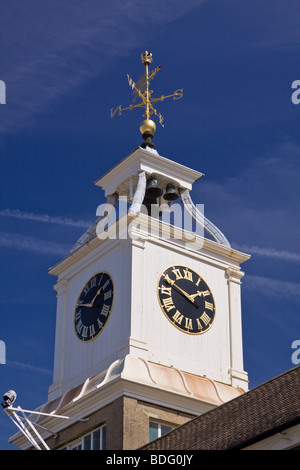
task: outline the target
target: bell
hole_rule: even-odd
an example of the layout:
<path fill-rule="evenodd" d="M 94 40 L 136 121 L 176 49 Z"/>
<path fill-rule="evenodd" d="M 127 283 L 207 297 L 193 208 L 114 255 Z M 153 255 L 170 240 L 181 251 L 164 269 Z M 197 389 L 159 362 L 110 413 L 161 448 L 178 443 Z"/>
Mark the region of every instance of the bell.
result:
<path fill-rule="evenodd" d="M 147 184 L 145 198 L 151 200 L 157 199 L 159 197 L 163 194 L 163 190 L 158 186 L 158 181 L 154 175 L 153 175 L 147 180 Z"/>
<path fill-rule="evenodd" d="M 172 201 L 176 200 L 179 196 L 176 192 L 175 187 L 171 184 L 169 183 L 166 187 L 166 191 L 163 197 L 164 199 L 168 201 Z"/>
<path fill-rule="evenodd" d="M 158 181 L 157 179 L 153 174 L 147 181 L 145 196 L 143 201 L 143 205 L 147 208 L 148 214 L 149 215 L 151 215 L 151 209 L 152 205 L 156 205 L 157 203 L 157 198 L 158 198 L 163 194 L 163 190 L 158 186 Z"/>

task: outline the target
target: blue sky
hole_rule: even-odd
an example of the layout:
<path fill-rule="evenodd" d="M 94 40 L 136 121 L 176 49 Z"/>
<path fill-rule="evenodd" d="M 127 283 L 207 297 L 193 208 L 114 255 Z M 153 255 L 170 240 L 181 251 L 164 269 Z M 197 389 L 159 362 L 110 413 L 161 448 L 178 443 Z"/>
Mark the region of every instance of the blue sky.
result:
<path fill-rule="evenodd" d="M 91 184 L 138 146 L 142 141 L 139 129 L 141 114 L 139 110 L 127 111 L 120 117 L 110 118 L 110 107 L 131 104 L 132 97 L 126 74 L 136 80 L 144 72 L 139 55 L 147 49 L 153 53 L 153 67 L 163 66 L 153 82 L 154 95 L 158 96 L 183 88 L 185 97 L 177 101 L 167 100 L 156 106 L 166 119 L 163 129 L 158 123 L 154 141 L 160 154 L 204 173 L 205 177 L 195 184 L 192 192 L 193 202 L 205 205 L 205 215 L 224 232 L 233 246 L 252 255 L 252 259 L 242 266 L 245 273 L 242 290 L 244 352 L 245 368 L 249 374 L 251 388 L 293 367 L 291 344 L 300 339 L 299 322 L 300 292 L 299 206 L 300 194 L 300 106 L 291 103 L 292 81 L 300 79 L 300 4 L 295 0 L 190 0 L 186 2 L 175 0 L 153 0 L 147 4 L 135 0 L 35 1 L 11 0 L 0 5 L 1 27 L 0 79 L 6 83 L 6 104 L 0 106 L 0 151 L 1 157 L 0 190 L 1 320 L 0 340 L 5 341 L 7 364 L 0 364 L 0 395 L 12 388 L 18 393 L 18 404 L 30 410 L 45 402 L 52 379 L 56 302 L 53 277 L 48 274 L 48 269 L 64 256 L 87 227 L 95 220 L 97 206 L 104 202 L 102 190 Z M 16 428 L 2 412 L 0 418 L 0 450 L 13 448 L 7 441 Z"/>

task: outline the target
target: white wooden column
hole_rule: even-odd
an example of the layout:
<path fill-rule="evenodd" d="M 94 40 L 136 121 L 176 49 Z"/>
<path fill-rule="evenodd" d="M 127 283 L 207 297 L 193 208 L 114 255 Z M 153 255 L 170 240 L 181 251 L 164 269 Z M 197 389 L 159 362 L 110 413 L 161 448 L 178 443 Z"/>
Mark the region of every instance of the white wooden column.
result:
<path fill-rule="evenodd" d="M 144 304 L 147 286 L 147 267 L 145 266 L 144 251 L 146 243 L 144 239 L 131 240 L 132 250 L 132 270 L 131 277 L 132 275 L 131 298 L 131 330 L 129 342 L 130 342 L 130 354 L 147 359 L 147 353 L 148 349 L 147 344 L 146 318 L 147 312 Z"/>
<path fill-rule="evenodd" d="M 65 363 L 66 353 L 66 337 L 67 315 L 68 291 L 69 281 L 62 279 L 55 284 L 54 288 L 57 292 L 57 301 L 56 324 L 55 349 L 54 361 L 53 384 L 49 387 L 48 400 L 51 400 L 57 397 L 61 396 L 64 384 Z"/>
<path fill-rule="evenodd" d="M 244 371 L 243 358 L 242 325 L 241 312 L 241 279 L 244 275 L 244 273 L 238 269 L 232 268 L 227 268 L 226 273 L 228 288 L 229 312 L 230 345 L 230 366 L 229 373 L 231 377 L 232 386 L 239 386 L 246 390 L 248 389 L 248 374 Z"/>

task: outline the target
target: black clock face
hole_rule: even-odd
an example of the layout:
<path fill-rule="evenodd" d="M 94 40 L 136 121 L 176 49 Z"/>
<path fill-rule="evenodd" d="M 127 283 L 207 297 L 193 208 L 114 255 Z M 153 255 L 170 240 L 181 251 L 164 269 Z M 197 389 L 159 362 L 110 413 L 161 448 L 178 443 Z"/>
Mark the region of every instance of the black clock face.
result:
<path fill-rule="evenodd" d="M 74 321 L 75 331 L 78 338 L 82 341 L 87 342 L 93 340 L 101 333 L 107 322 L 112 309 L 114 297 L 114 287 L 112 279 L 108 273 L 104 272 L 100 272 L 93 276 L 84 287 L 80 295 L 75 308 Z"/>
<path fill-rule="evenodd" d="M 159 278 L 158 287 L 158 296 L 160 305 L 165 315 L 172 324 L 185 333 L 194 334 L 201 334 L 207 331 L 211 327 L 215 317 L 216 308 L 214 299 L 209 287 L 199 274 L 184 266 L 172 266 L 164 271 Z"/>

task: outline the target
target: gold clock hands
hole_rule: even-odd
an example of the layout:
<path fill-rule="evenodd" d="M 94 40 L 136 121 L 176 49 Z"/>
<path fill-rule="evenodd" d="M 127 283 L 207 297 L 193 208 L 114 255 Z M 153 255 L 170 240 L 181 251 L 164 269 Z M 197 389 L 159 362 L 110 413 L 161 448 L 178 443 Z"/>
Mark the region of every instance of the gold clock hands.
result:
<path fill-rule="evenodd" d="M 170 279 L 168 275 L 165 275 L 165 280 L 170 284 L 176 288 L 178 290 L 193 303 L 194 303 L 194 299 L 186 292 L 177 285 L 176 285 L 174 280 Z"/>
<path fill-rule="evenodd" d="M 195 294 L 191 294 L 190 296 L 194 301 L 195 297 L 199 296 L 199 297 L 203 296 L 203 297 L 208 294 L 208 291 L 197 291 L 197 293 Z"/>
<path fill-rule="evenodd" d="M 102 287 L 97 291 L 97 293 L 96 294 L 90 303 L 77 303 L 77 306 L 82 307 L 93 307 L 94 303 L 96 299 L 99 295 L 101 291 Z"/>
<path fill-rule="evenodd" d="M 102 287 L 101 286 L 92 300 L 91 303 L 92 307 L 96 299 L 99 295 L 101 291 Z"/>

